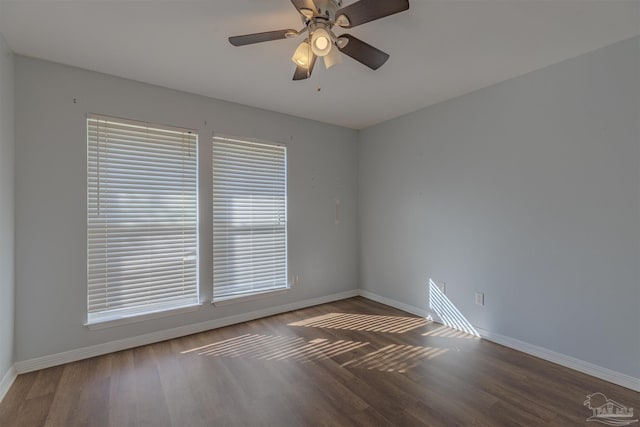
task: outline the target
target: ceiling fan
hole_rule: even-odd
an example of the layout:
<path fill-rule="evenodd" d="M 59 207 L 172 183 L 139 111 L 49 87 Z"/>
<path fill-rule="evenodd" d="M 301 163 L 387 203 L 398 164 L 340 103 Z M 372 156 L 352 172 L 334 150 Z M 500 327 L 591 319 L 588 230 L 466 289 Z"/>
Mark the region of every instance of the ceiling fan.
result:
<path fill-rule="evenodd" d="M 342 61 L 341 52 L 374 70 L 383 65 L 390 56 L 386 53 L 348 34 L 337 35 L 332 31 L 332 27 L 350 28 L 410 9 L 408 0 L 360 0 L 352 4 L 342 7 L 342 0 L 290 0 L 301 15 L 304 26 L 301 30 L 288 29 L 272 31 L 229 37 L 229 42 L 235 46 L 240 46 L 275 40 L 291 38 L 304 35 L 305 39 L 298 47 L 293 55 L 292 60 L 297 66 L 292 80 L 302 80 L 310 77 L 318 57 L 322 57 L 327 69 Z"/>

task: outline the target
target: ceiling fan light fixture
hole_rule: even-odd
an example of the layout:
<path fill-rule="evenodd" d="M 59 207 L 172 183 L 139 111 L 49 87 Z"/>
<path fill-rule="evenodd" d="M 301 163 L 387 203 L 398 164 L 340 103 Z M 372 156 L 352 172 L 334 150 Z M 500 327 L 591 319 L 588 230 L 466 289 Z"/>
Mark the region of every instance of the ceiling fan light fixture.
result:
<path fill-rule="evenodd" d="M 311 47 L 307 41 L 303 41 L 297 48 L 294 53 L 292 57 L 292 61 L 298 66 L 304 68 L 309 68 L 311 61 L 312 55 L 311 51 L 312 51 Z"/>
<path fill-rule="evenodd" d="M 330 34 L 326 29 L 322 28 L 318 28 L 312 33 L 311 40 L 311 47 L 315 55 L 322 57 L 328 54 L 332 49 L 332 38 Z"/>
<path fill-rule="evenodd" d="M 325 56 L 323 58 L 326 69 L 329 69 L 335 65 L 340 64 L 342 61 L 342 56 L 341 52 L 337 49 L 331 49 L 329 53 Z"/>
<path fill-rule="evenodd" d="M 334 27 L 351 28 L 408 10 L 410 0 L 347 0 L 348 6 L 343 6 L 344 0 L 290 0 L 303 22 L 303 28 L 299 30 L 285 29 L 228 37 L 229 42 L 234 46 L 241 46 L 296 37 L 303 35 L 304 40 L 296 49 L 291 59 L 297 66 L 292 80 L 304 80 L 310 77 L 318 57 L 322 57 L 326 67 L 329 68 L 342 61 L 342 54 L 348 56 L 373 70 L 380 68 L 389 58 L 388 54 L 349 34 L 341 34 L 338 38 L 333 31 Z"/>

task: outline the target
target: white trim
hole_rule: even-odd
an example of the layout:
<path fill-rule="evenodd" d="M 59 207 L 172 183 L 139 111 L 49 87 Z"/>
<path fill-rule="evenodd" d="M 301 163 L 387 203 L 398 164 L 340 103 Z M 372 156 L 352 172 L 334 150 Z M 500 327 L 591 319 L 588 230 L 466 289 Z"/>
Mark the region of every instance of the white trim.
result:
<path fill-rule="evenodd" d="M 178 133 L 188 133 L 198 136 L 198 131 L 194 129 L 177 126 L 155 123 L 112 116 L 93 113 L 86 113 L 86 120 L 96 120 L 109 122 L 122 123 L 127 125 L 145 128 L 145 127 Z"/>
<path fill-rule="evenodd" d="M 427 310 L 416 307 L 411 305 L 405 304 L 395 300 L 385 297 L 379 295 L 365 290 L 360 289 L 360 296 L 379 303 L 384 304 L 415 315 L 431 319 L 431 313 Z"/>
<path fill-rule="evenodd" d="M 110 353 L 175 338 L 248 321 L 326 303 L 358 296 L 359 290 L 352 290 L 321 297 L 313 298 L 292 303 L 217 319 L 213 319 L 205 322 L 189 325 L 109 342 L 32 359 L 16 362 L 14 366 L 17 373 L 21 374 Z"/>
<path fill-rule="evenodd" d="M 135 323 L 147 320 L 171 316 L 195 311 L 199 310 L 203 303 L 196 303 L 188 305 L 172 308 L 157 309 L 157 310 L 138 314 L 134 313 L 122 316 L 107 317 L 99 320 L 95 320 L 85 323 L 85 326 L 92 330 L 97 330 L 128 324 Z"/>
<path fill-rule="evenodd" d="M 291 286 L 287 286 L 282 288 L 274 289 L 253 293 L 234 296 L 220 298 L 212 300 L 212 304 L 216 306 L 221 306 L 238 303 L 245 302 L 258 299 L 261 299 L 286 293 L 291 290 Z"/>
<path fill-rule="evenodd" d="M 13 364 L 8 370 L 0 382 L 0 403 L 2 401 L 11 387 L 17 377 L 17 372 Z"/>
<path fill-rule="evenodd" d="M 488 331 L 480 328 L 476 328 L 482 338 L 493 342 L 528 354 L 586 374 L 630 389 L 636 391 L 640 392 L 640 379 L 572 357 L 532 344 L 493 332 Z"/>
<path fill-rule="evenodd" d="M 475 327 L 482 338 L 495 343 L 545 360 L 621 386 L 636 391 L 640 392 L 640 379 L 569 356 L 532 344 L 499 334 Z M 433 319 L 434 317 L 429 311 L 363 290 L 360 290 L 360 295 L 368 299 L 420 316 Z"/>
<path fill-rule="evenodd" d="M 16 375 L 113 352 L 175 338 L 269 316 L 344 299 L 359 296 L 426 318 L 433 318 L 428 310 L 404 303 L 364 290 L 352 290 L 344 292 L 250 312 L 157 332 L 110 342 L 33 359 L 17 362 L 5 376 L 0 384 L 0 397 L 6 392 L 15 379 Z M 478 328 L 476 328 L 482 338 L 507 347 L 627 388 L 640 392 L 640 379 L 624 374 L 572 357 L 512 338 Z"/>
<path fill-rule="evenodd" d="M 284 142 L 273 141 L 249 137 L 235 136 L 214 131 L 212 133 L 212 139 L 216 139 L 224 141 L 229 141 L 233 142 L 258 144 L 272 146 L 287 147 L 288 144 Z"/>

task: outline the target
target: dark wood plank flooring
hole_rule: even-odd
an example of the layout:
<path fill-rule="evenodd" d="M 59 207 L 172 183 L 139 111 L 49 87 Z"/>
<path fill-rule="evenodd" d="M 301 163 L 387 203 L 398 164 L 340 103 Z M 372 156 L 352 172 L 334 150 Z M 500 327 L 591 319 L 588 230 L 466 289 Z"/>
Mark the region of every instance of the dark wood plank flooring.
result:
<path fill-rule="evenodd" d="M 117 426 L 305 426 L 320 425 L 355 426 L 584 426 L 592 411 L 582 405 L 588 394 L 599 392 L 640 412 L 640 394 L 632 391 L 416 317 L 395 309 L 358 297 L 72 363 L 19 376 L 0 406 L 0 426 Z"/>

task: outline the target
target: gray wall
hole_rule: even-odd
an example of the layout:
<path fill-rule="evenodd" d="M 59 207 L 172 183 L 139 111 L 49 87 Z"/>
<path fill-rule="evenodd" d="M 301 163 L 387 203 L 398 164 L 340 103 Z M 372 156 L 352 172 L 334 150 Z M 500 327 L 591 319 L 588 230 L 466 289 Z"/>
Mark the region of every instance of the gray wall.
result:
<path fill-rule="evenodd" d="M 359 137 L 359 202 L 361 265 L 361 288 L 421 308 L 428 308 L 427 279 L 446 282 L 448 298 L 473 325 L 640 378 L 640 212 L 640 38 L 636 37 L 382 124 L 363 131 Z M 474 305 L 474 292 L 485 292 L 486 306 Z"/>
<path fill-rule="evenodd" d="M 249 311 L 354 289 L 358 283 L 356 210 L 357 160 L 357 136 L 355 131 L 113 77 L 43 61 L 17 56 L 16 62 L 16 362 L 37 357 Z M 199 133 L 202 172 L 200 181 L 201 295 L 210 301 L 212 292 L 211 250 L 211 180 L 206 172 L 210 165 L 209 142 L 213 131 L 288 143 L 289 149 L 289 229 L 290 273 L 300 277 L 300 283 L 288 293 L 259 300 L 219 307 L 205 303 L 199 311 L 90 332 L 83 324 L 86 316 L 86 126 L 85 117 L 88 112 L 197 129 Z M 343 216 L 340 224 L 334 224 L 334 201 L 341 199 Z"/>
<path fill-rule="evenodd" d="M 474 325 L 637 377 L 640 373 L 640 124 L 640 38 L 631 39 L 359 132 L 23 57 L 16 58 L 16 295 L 15 360 L 19 361 L 119 339 L 352 289 L 358 282 L 367 290 L 414 306 L 428 307 L 427 280 L 447 281 L 447 296 Z M 86 148 L 85 115 L 90 112 L 199 129 L 203 168 L 208 168 L 208 141 L 212 131 L 289 143 L 290 272 L 302 279 L 291 293 L 219 308 L 205 303 L 200 311 L 91 332 L 82 325 L 86 315 Z M 11 198 L 12 163 L 5 160 L 13 157 L 12 109 L 3 92 L 0 118 L 2 126 L 2 231 L 11 240 Z M 204 300 L 211 297 L 211 226 L 204 220 L 211 215 L 210 180 L 201 174 L 201 286 Z M 12 298 L 3 299 L 12 292 L 11 268 L 2 269 L 2 315 L 13 312 Z M 11 91 L 11 61 L 3 55 L 1 89 Z M 12 314 L 2 319 L 2 344 L 11 341 Z M 334 224 L 334 198 L 342 199 L 342 224 Z M 474 291 L 485 292 L 486 304 L 483 308 L 473 304 Z M 12 258 L 12 244 L 0 246 L 7 251 Z"/>
<path fill-rule="evenodd" d="M 0 381 L 13 363 L 14 335 L 14 194 L 14 95 L 14 64 L 13 55 L 7 46 L 2 34 L 0 32 Z"/>

